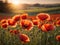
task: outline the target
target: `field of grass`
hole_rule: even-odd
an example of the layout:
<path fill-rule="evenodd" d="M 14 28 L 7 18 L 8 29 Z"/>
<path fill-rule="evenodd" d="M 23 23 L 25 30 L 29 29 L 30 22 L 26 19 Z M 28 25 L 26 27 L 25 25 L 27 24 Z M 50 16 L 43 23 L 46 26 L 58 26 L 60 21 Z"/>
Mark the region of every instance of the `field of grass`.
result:
<path fill-rule="evenodd" d="M 40 27 L 39 29 L 37 26 L 32 27 L 34 28 L 29 31 L 26 30 L 22 28 L 19 24 L 15 27 L 7 27 L 6 29 L 2 27 L 1 26 L 1 21 L 0 23 L 0 45 L 60 45 L 60 41 L 57 41 L 56 38 L 57 35 L 60 35 L 60 26 L 56 26 L 54 30 L 46 32 L 42 31 Z M 29 39 L 30 37 L 30 42 L 26 43 L 22 43 L 19 37 L 19 34 L 18 36 L 19 32 L 18 34 L 12 34 L 14 33 L 10 32 L 10 30 L 15 30 L 20 31 L 20 33 L 25 34 L 28 35 Z M 32 16 L 32 18 L 33 18 L 33 17 Z M 53 21 L 54 21 L 54 20 L 53 19 Z"/>
<path fill-rule="evenodd" d="M 31 31 L 27 31 L 23 30 L 19 27 L 14 28 L 15 30 L 18 29 L 19 30 L 24 34 L 28 35 L 30 39 L 30 42 L 25 44 L 21 43 L 21 42 L 18 37 L 17 35 L 13 35 L 7 30 L 11 29 L 12 31 L 13 28 L 6 29 L 2 29 L 0 26 L 0 45 L 60 45 L 60 41 L 59 43 L 56 39 L 56 35 L 59 35 L 60 33 L 60 27 L 57 27 L 56 30 L 49 32 L 46 33 L 41 31 L 41 30 L 36 27 L 34 27 Z"/>
<path fill-rule="evenodd" d="M 25 12 L 31 15 L 35 15 L 35 14 L 43 12 L 42 13 L 44 12 L 47 13 L 52 13 L 50 14 L 56 13 L 60 13 L 60 7 L 56 7 L 48 8 L 40 8 L 34 7 L 33 9 L 29 9 L 23 10 L 13 10 L 15 14 L 16 13 L 25 13 Z"/>
<path fill-rule="evenodd" d="M 60 7 L 47 7 L 49 8 L 45 7 L 29 7 L 31 8 L 23 9 L 12 9 L 12 12 L 8 13 L 0 13 L 0 15 L 13 15 L 23 13 L 27 13 L 32 16 L 34 15 L 34 16 L 39 13 L 44 13 L 55 14 L 59 14 L 60 12 Z"/>
<path fill-rule="evenodd" d="M 57 17 L 60 17 L 60 7 L 51 7 L 51 8 L 46 8 L 46 7 L 40 8 L 40 7 L 34 7 L 34 8 L 24 9 L 24 10 L 20 10 L 20 9 L 19 10 L 14 10 L 11 12 L 10 13 L 0 13 L 0 45 L 60 45 L 60 38 L 58 38 L 59 39 L 59 41 L 56 38 L 57 35 L 60 35 L 60 25 L 59 26 L 57 26 L 54 24 L 55 27 L 54 30 L 51 31 L 51 30 L 50 31 L 49 30 L 47 32 L 42 31 L 42 29 L 37 26 L 37 25 L 34 25 L 33 28 L 29 31 L 28 30 L 27 31 L 21 27 L 20 22 L 21 20 L 17 21 L 17 24 L 16 27 L 12 27 L 12 26 L 8 25 L 8 27 L 7 28 L 4 28 L 2 27 L 2 23 L 1 22 L 2 19 L 7 19 L 7 20 L 11 18 L 11 20 L 14 15 L 17 15 L 17 14 L 20 15 L 20 13 L 27 13 L 29 16 L 27 20 L 29 19 L 33 23 L 32 21 L 33 18 L 35 20 L 36 19 L 36 16 L 38 13 L 48 13 L 48 14 L 51 14 L 49 16 L 51 16 L 51 19 L 55 19 L 50 23 L 53 24 L 53 21 L 55 22 Z M 29 37 L 30 40 L 30 42 L 27 43 L 22 43 L 22 41 L 24 41 L 24 40 L 20 40 L 20 38 L 19 38 L 19 34 L 26 34 Z M 16 31 L 19 31 L 19 33 L 16 34 L 13 34 L 17 32 L 10 32 L 10 30 L 13 30 L 13 31 L 16 30 Z M 47 24 L 51 22 L 46 22 L 46 21 L 42 22 L 43 25 L 47 23 Z M 47 29 L 50 29 L 50 28 L 48 28 L 44 30 L 46 31 Z M 27 27 L 26 25 L 23 26 Z M 60 21 L 60 18 L 59 18 Z M 27 23 L 27 24 L 29 24 Z M 43 23 L 45 23 L 43 24 Z M 20 18 L 19 18 L 20 19 Z M 12 22 L 11 22 L 12 23 Z M 14 22 L 13 22 L 14 23 Z M 3 23 L 4 24 L 4 23 Z M 8 24 L 8 23 L 7 24 Z M 60 23 L 59 23 L 60 24 Z M 12 25 L 13 25 L 13 24 Z M 6 26 L 6 25 L 5 25 Z M 14 26 L 15 26 L 15 25 Z M 42 26 L 42 25 L 41 25 Z"/>
<path fill-rule="evenodd" d="M 22 12 L 20 13 L 27 12 L 39 12 L 51 10 L 55 10 L 60 9 L 60 7 L 55 7 L 51 8 L 36 8 L 32 9 L 22 10 L 14 11 L 17 12 Z"/>

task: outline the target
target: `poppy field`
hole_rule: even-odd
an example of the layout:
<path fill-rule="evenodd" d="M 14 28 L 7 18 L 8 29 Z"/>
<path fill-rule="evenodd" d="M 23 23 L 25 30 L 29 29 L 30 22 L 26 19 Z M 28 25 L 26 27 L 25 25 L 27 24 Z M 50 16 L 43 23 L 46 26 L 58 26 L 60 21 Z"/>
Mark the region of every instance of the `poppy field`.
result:
<path fill-rule="evenodd" d="M 55 19 L 51 18 L 50 14 L 44 13 L 35 14 L 37 15 L 33 18 L 33 15 L 32 18 L 28 18 L 30 17 L 27 13 L 23 13 L 23 14 L 14 15 L 13 17 L 9 18 L 7 16 L 7 19 L 2 19 L 0 22 L 0 45 L 60 45 L 60 17 L 56 17 Z M 53 17 L 54 17 L 54 16 L 53 15 Z"/>

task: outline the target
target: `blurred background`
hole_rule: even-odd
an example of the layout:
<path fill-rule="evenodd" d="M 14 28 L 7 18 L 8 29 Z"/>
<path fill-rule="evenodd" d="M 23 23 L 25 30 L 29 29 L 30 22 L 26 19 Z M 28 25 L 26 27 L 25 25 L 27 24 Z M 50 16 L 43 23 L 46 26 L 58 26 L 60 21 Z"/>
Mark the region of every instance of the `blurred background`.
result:
<path fill-rule="evenodd" d="M 22 13 L 28 13 L 30 15 L 35 15 L 39 13 L 44 13 L 55 14 L 59 14 L 60 12 L 60 0 L 36 0 L 38 1 L 34 0 L 0 0 L 0 15 L 11 15 L 9 16 Z"/>
<path fill-rule="evenodd" d="M 60 41 L 60 0 L 0 0 L 0 43 L 1 45 L 60 45 L 60 42 L 59 41 Z M 12 20 L 12 22 L 10 22 L 11 20 L 9 20 L 9 18 L 11 18 L 12 16 L 19 14 L 19 15 L 23 13 L 28 13 L 29 14 L 29 17 L 27 18 L 32 19 L 29 21 L 28 19 L 27 22 L 29 22 L 32 21 L 33 22 L 33 18 L 35 21 L 36 17 L 35 17 L 38 13 L 47 13 L 51 15 L 51 20 L 47 21 L 44 20 L 44 21 L 41 21 L 41 23 L 39 22 L 40 23 L 39 26 L 33 26 L 34 28 L 31 31 L 27 31 L 23 29 L 24 27 L 27 27 L 27 26 L 23 25 L 23 28 L 22 28 L 22 26 L 20 26 L 20 22 L 21 20 L 18 21 L 17 23 L 17 27 L 15 21 Z M 23 33 L 24 34 L 28 35 L 28 37 L 30 38 L 30 42 L 29 43 L 25 44 L 23 42 L 21 43 L 21 42 L 19 38 L 20 38 L 19 34 Z M 16 18 L 14 18 L 14 20 L 16 19 L 19 19 L 18 15 Z M 43 29 L 46 29 L 42 31 L 41 29 L 41 25 Z M 56 35 L 59 35 L 59 37 L 58 36 L 56 41 Z M 49 25 L 51 23 L 51 24 L 54 24 L 54 26 L 51 25 Z M 49 32 L 43 32 L 43 31 L 49 31 Z M 42 19 L 46 18 L 47 16 L 44 17 L 44 18 L 42 18 Z M 7 20 L 9 20 L 8 23 L 6 23 L 7 22 Z M 45 23 L 45 24 L 48 24 L 48 25 L 43 25 Z M 25 36 L 22 36 L 23 38 L 25 37 L 26 38 Z M 4 21 L 4 19 L 8 19 Z M 17 32 L 13 30 L 17 30 Z M 22 39 L 22 41 L 26 39 Z M 8 25 L 9 22 L 11 23 Z M 26 18 L 23 16 L 23 18 Z M 53 31 L 51 29 L 54 29 Z M 3 19 L 3 21 L 1 21 Z M 51 30 L 51 32 L 49 30 Z M 14 35 L 13 33 L 15 33 Z M 17 34 L 16 36 L 15 34 Z M 43 17 L 43 16 L 40 16 Z M 2 22 L 3 22 L 3 25 Z M 28 23 L 30 25 L 31 23 L 30 24 Z M 56 24 L 56 27 L 55 27 Z M 54 18 L 56 18 L 54 19 Z M 6 22 L 4 23 L 4 22 Z M 50 23 L 48 24 L 48 23 Z M 48 30 L 48 29 L 50 29 Z M 18 18 L 17 17 L 18 17 Z M 31 18 L 30 18 L 31 17 Z M 58 22 L 57 21 L 58 21 Z M 57 22 L 57 23 L 56 23 Z M 14 23 L 14 24 L 13 23 Z M 22 23 L 23 24 L 23 23 Z M 43 26 L 42 26 L 43 25 Z M 57 26 L 58 25 L 58 26 Z M 15 26 L 16 26 L 16 27 Z M 30 26 L 29 27 L 30 27 Z M 51 26 L 51 27 L 50 27 Z M 6 27 L 7 27 L 7 28 Z M 6 29 L 5 29 L 6 28 Z M 20 33 L 19 33 L 20 32 Z M 18 34 L 17 33 L 18 33 Z M 27 40 L 26 41 L 27 41 Z M 25 41 L 24 42 L 25 42 Z"/>

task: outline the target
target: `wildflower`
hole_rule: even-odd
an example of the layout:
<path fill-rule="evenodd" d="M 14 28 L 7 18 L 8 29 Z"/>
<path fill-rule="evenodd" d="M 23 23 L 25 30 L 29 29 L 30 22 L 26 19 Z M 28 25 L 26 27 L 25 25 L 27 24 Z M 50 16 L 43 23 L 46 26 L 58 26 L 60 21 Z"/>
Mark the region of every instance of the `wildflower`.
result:
<path fill-rule="evenodd" d="M 59 20 L 57 21 L 56 22 L 56 26 L 60 26 L 60 20 Z"/>
<path fill-rule="evenodd" d="M 32 21 L 34 25 L 39 25 L 40 22 L 38 20 L 34 20 Z"/>
<path fill-rule="evenodd" d="M 17 30 L 13 30 L 14 35 L 15 34 L 19 34 L 19 31 Z"/>
<path fill-rule="evenodd" d="M 11 18 L 16 22 L 20 20 L 20 15 L 15 15 L 15 16 Z"/>
<path fill-rule="evenodd" d="M 13 20 L 12 19 L 8 19 L 8 25 L 14 27 L 16 27 L 17 23 Z"/>
<path fill-rule="evenodd" d="M 57 16 L 56 21 L 59 20 L 60 20 L 60 17 L 58 17 Z"/>
<path fill-rule="evenodd" d="M 1 19 L 1 24 L 6 23 L 8 22 L 6 21 L 8 20 L 4 19 L 2 21 Z"/>
<path fill-rule="evenodd" d="M 21 34 L 20 33 L 19 38 L 22 42 L 22 43 L 26 43 L 30 42 L 30 41 L 29 37 L 25 34 Z"/>
<path fill-rule="evenodd" d="M 1 27 L 6 29 L 8 26 L 8 24 L 7 23 L 3 23 L 2 25 L 1 23 Z"/>
<path fill-rule="evenodd" d="M 13 30 L 8 31 L 11 33 L 13 33 Z"/>
<path fill-rule="evenodd" d="M 21 20 L 20 23 L 20 25 L 23 29 L 30 30 L 33 28 L 33 24 L 32 21 L 28 20 Z"/>
<path fill-rule="evenodd" d="M 38 28 L 41 29 L 42 24 L 40 24 L 39 23 Z"/>
<path fill-rule="evenodd" d="M 27 19 L 28 18 L 28 14 L 26 13 L 25 13 L 21 15 L 20 19 Z"/>
<path fill-rule="evenodd" d="M 60 41 L 60 35 L 57 35 L 56 38 L 57 41 Z"/>
<path fill-rule="evenodd" d="M 51 24 L 44 24 L 45 25 L 42 25 L 41 29 L 43 29 L 41 30 L 45 32 L 50 31 L 55 29 L 55 26 Z"/>
<path fill-rule="evenodd" d="M 10 30 L 10 33 L 13 34 L 19 34 L 19 31 L 17 30 Z"/>
<path fill-rule="evenodd" d="M 46 13 L 41 13 L 37 15 L 36 18 L 41 21 L 48 20 L 50 20 L 50 15 Z"/>

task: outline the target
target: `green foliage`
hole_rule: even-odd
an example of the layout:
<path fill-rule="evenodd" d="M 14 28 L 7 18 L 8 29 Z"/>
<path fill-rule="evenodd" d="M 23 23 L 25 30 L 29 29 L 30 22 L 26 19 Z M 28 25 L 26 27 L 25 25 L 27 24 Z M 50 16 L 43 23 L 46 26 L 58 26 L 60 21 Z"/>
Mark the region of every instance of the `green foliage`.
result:
<path fill-rule="evenodd" d="M 33 26 L 35 27 L 30 31 L 27 31 L 23 29 L 19 26 L 18 26 L 14 28 L 9 27 L 11 28 L 5 29 L 4 29 L 0 27 L 0 44 L 3 45 L 60 45 L 60 42 L 57 41 L 55 37 L 56 37 L 56 35 L 60 34 L 60 27 L 57 27 L 56 30 L 48 32 L 42 32 L 40 28 L 39 30 L 37 26 Z M 17 35 L 12 35 L 9 31 L 10 29 L 14 29 L 19 30 L 22 32 L 20 33 L 27 34 L 29 36 L 30 40 L 30 42 L 25 44 L 22 44 Z"/>

